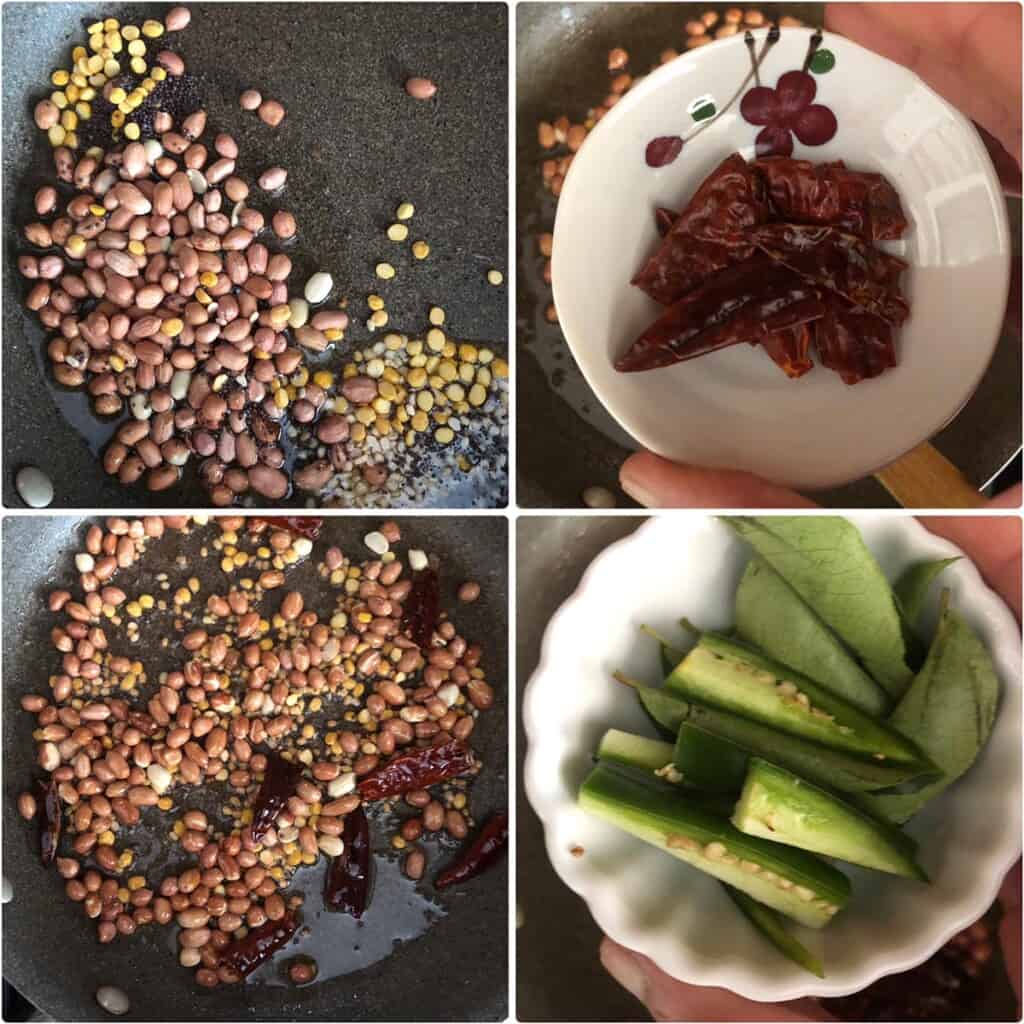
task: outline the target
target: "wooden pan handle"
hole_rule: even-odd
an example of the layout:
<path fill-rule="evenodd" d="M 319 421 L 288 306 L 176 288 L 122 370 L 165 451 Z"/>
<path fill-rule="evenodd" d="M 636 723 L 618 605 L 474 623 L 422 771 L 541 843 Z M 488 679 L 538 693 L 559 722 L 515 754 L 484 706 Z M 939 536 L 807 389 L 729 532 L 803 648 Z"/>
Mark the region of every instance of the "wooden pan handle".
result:
<path fill-rule="evenodd" d="M 975 508 L 986 504 L 986 498 L 966 480 L 962 473 L 931 444 L 926 441 L 874 475 L 904 508 Z"/>

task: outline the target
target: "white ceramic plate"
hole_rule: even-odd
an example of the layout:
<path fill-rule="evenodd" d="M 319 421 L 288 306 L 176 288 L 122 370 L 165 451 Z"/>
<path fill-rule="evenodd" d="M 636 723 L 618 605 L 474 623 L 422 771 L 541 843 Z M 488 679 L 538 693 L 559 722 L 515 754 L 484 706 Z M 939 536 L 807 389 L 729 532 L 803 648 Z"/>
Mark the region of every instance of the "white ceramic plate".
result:
<path fill-rule="evenodd" d="M 976 388 L 992 356 L 1004 316 L 1009 277 L 1010 244 L 1004 198 L 988 156 L 973 125 L 909 71 L 828 32 L 822 43 L 836 58 L 833 70 L 816 76 L 817 102 L 831 107 L 838 120 L 837 134 L 823 146 L 795 145 L 794 156 L 819 162 L 842 159 L 853 169 L 882 172 L 897 190 L 912 226 L 903 240 L 881 245 L 912 264 L 902 280 L 913 313 L 896 337 L 899 367 L 851 387 L 819 364 L 800 380 L 789 381 L 759 348 L 740 345 L 667 368 L 639 373 L 617 373 L 612 364 L 662 309 L 629 281 L 658 242 L 653 213 L 658 205 L 681 210 L 705 176 L 732 151 L 752 160 L 757 129 L 741 117 L 738 103 L 686 146 L 673 164 L 654 170 L 645 164 L 645 146 L 654 137 L 684 134 L 695 126 L 686 108 L 704 95 L 723 108 L 750 68 L 741 34 L 707 45 L 658 69 L 627 93 L 590 134 L 571 165 L 558 204 L 552 263 L 554 298 L 563 332 L 591 388 L 614 417 L 645 447 L 674 460 L 753 471 L 777 482 L 808 489 L 836 486 L 881 468 L 935 433 L 954 416 Z M 802 68 L 811 30 L 787 29 L 761 66 L 761 84 L 773 86 L 783 72 Z M 758 48 L 768 30 L 755 31 Z"/>
<path fill-rule="evenodd" d="M 544 825 L 549 858 L 563 881 L 586 900 L 597 923 L 613 939 L 652 958 L 667 973 L 694 984 L 723 987 L 760 1001 L 850 994 L 885 975 L 913 968 L 985 912 L 1021 849 L 1021 635 L 1011 614 L 965 558 L 946 570 L 941 578 L 956 607 L 977 630 L 992 653 L 1002 684 L 1000 708 L 990 740 L 969 772 L 915 817 L 907 828 L 921 843 L 920 860 L 933 882 L 929 885 L 841 864 L 854 886 L 849 904 L 824 931 L 796 929 L 802 940 L 823 955 L 827 977 L 822 981 L 784 958 L 743 919 L 716 880 L 576 808 L 575 798 L 603 731 L 612 727 L 654 735 L 631 690 L 610 679 L 615 668 L 651 682 L 660 679 L 657 645 L 637 632 L 641 622 L 678 636 L 677 619 L 684 614 L 704 629 L 732 625 L 734 593 L 750 549 L 713 517 L 689 515 L 652 519 L 632 535 L 606 549 L 591 565 L 576 592 L 560 608 L 546 630 L 540 663 L 525 693 L 523 713 L 529 740 L 525 769 L 526 792 Z M 910 518 L 865 514 L 850 516 L 891 580 L 909 563 L 963 553 Z M 933 586 L 926 617 L 929 632 L 935 627 L 940 586 Z M 569 853 L 577 845 L 586 851 L 580 858 Z"/>

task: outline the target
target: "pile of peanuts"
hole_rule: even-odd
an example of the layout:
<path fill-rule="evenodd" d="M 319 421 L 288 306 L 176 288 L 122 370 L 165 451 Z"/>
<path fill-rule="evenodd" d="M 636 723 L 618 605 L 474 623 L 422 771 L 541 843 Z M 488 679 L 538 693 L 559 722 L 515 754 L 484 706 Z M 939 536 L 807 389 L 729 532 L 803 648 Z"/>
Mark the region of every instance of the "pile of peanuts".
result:
<path fill-rule="evenodd" d="M 291 243 L 298 231 L 294 214 L 280 208 L 267 216 L 247 205 L 251 186 L 236 173 L 237 143 L 224 131 L 212 139 L 212 154 L 202 140 L 208 121 L 201 108 L 182 117 L 178 125 L 143 82 L 148 123 L 156 137 L 74 154 L 75 136 L 53 150 L 59 184 L 40 187 L 34 201 L 39 219 L 23 228 L 30 250 L 19 256 L 19 269 L 32 282 L 25 304 L 53 334 L 46 348 L 58 384 L 88 391 L 97 417 L 112 418 L 127 414 L 104 453 L 104 468 L 126 485 L 142 480 L 152 492 L 175 486 L 193 455 L 212 504 L 225 507 L 251 493 L 274 502 L 287 498 L 292 486 L 335 503 L 386 504 L 404 487 L 417 502 L 453 468 L 468 472 L 500 446 L 507 402 L 507 364 L 488 348 L 451 342 L 435 321 L 424 340 L 396 333 L 354 352 L 340 373 L 306 368 L 306 354 L 320 355 L 343 339 L 350 320 L 343 308 L 309 309 L 326 301 L 334 282 L 322 271 L 306 282 L 305 297 L 287 295 L 292 259 L 256 240 L 268 225 L 279 243 Z M 66 89 L 37 106 L 37 124 L 80 95 L 79 76 L 92 73 L 105 104 L 117 100 L 118 127 L 130 138 L 121 107 L 134 111 L 141 101 L 133 89 L 123 99 L 115 54 L 165 30 L 157 21 L 138 28 L 109 19 L 91 25 L 89 46 L 72 51 L 72 70 L 54 72 Z M 239 105 L 275 128 L 286 115 L 281 103 L 249 88 L 240 95 Z M 146 81 L 186 80 L 180 55 L 162 50 Z M 390 241 L 405 240 L 414 207 L 403 201 L 387 234 Z M 273 165 L 256 182 L 265 194 L 279 193 L 287 179 L 287 170 Z M 369 331 L 388 324 L 383 298 L 371 294 Z M 477 432 L 483 451 L 474 459 L 473 440 L 462 425 L 470 412 L 485 422 Z M 186 8 L 174 8 L 167 14 L 166 29 L 184 28 L 191 18 Z M 303 447 L 291 472 L 283 441 L 290 439 Z M 413 461 L 407 452 L 425 438 L 433 442 L 423 457 Z M 430 247 L 420 239 L 410 246 L 414 259 L 426 259 Z M 395 274 L 391 263 L 381 262 L 376 271 L 383 280 Z M 423 461 L 445 461 L 445 473 L 433 474 Z M 106 71 L 90 72 L 95 59 L 108 62 Z"/>
<path fill-rule="evenodd" d="M 560 195 L 565 177 L 575 154 L 583 144 L 589 132 L 628 91 L 642 80 L 642 75 L 632 76 L 628 70 L 630 56 L 626 48 L 616 47 L 608 52 L 607 67 L 610 76 L 609 93 L 578 122 L 573 122 L 565 113 L 550 121 L 540 121 L 537 126 L 538 145 L 547 153 L 541 163 L 542 186 L 556 198 Z M 722 15 L 710 9 L 699 18 L 684 23 L 685 52 L 719 39 L 735 34 L 743 28 L 756 28 L 766 25 L 769 19 L 758 9 L 729 8 Z M 537 239 L 538 252 L 544 260 L 543 281 L 550 286 L 550 262 L 552 239 L 551 232 L 542 232 Z M 665 48 L 651 70 L 682 56 L 677 49 Z M 777 19 L 781 27 L 800 27 L 804 23 L 799 19 L 785 14 Z M 550 323 L 558 323 L 557 310 L 552 302 L 545 308 L 545 318 Z"/>
<path fill-rule="evenodd" d="M 193 453 L 205 460 L 199 470 L 215 505 L 226 505 L 250 489 L 270 499 L 282 499 L 290 488 L 279 440 L 288 380 L 304 357 L 283 332 L 291 315 L 287 291 L 292 259 L 255 240 L 265 223 L 264 214 L 245 205 L 250 186 L 234 173 L 238 147 L 231 135 L 219 133 L 213 141 L 214 158 L 199 140 L 206 129 L 206 113 L 202 109 L 186 116 L 176 132 L 168 113 L 155 115 L 160 138 L 106 151 L 91 150 L 77 161 L 66 146 L 54 150 L 57 177 L 77 189 L 61 213 L 58 189 L 46 185 L 36 193 L 36 213 L 56 220 L 27 224 L 23 236 L 39 253 L 23 253 L 18 260 L 22 275 L 36 281 L 25 303 L 54 332 L 46 348 L 59 384 L 88 390 L 99 416 L 117 416 L 127 404 L 132 416 L 119 427 L 104 454 L 104 468 L 128 485 L 144 477 L 149 490 L 161 491 L 173 485 Z M 311 326 L 295 335 L 299 345 L 322 351 L 328 343 L 324 333 Z"/>
<path fill-rule="evenodd" d="M 35 716 L 38 766 L 56 782 L 65 820 L 63 847 L 55 861 L 69 898 L 81 904 L 105 944 L 153 923 L 178 925 L 179 960 L 203 987 L 239 981 L 237 971 L 218 962 L 222 948 L 268 920 L 279 920 L 302 899 L 284 891 L 295 869 L 343 852 L 344 817 L 361 804 L 355 782 L 397 751 L 470 737 L 480 712 L 492 706 L 495 695 L 480 666 L 481 647 L 468 642 L 442 614 L 430 648 L 422 651 L 401 633 L 402 605 L 412 584 L 393 548 L 402 538 L 393 521 L 366 537 L 373 557 L 360 563 L 331 546 L 317 563 L 318 575 L 337 592 L 333 610 L 322 619 L 297 590 L 286 590 L 289 568 L 313 556 L 313 542 L 271 525 L 262 528 L 239 517 L 148 517 L 89 526 L 75 559 L 81 594 L 59 589 L 49 594 L 49 610 L 61 618 L 50 634 L 62 665 L 50 678 L 51 694 L 23 696 L 22 707 Z M 427 853 L 415 842 L 426 832 L 464 839 L 472 823 L 467 810 L 467 777 L 405 795 L 402 805 L 413 810 L 391 841 L 411 879 L 423 876 Z M 205 595 L 194 575 L 176 584 L 165 574 L 146 574 L 144 557 L 151 544 L 183 544 L 173 536 L 199 532 L 202 557 L 216 560 L 226 581 L 224 591 Z M 262 842 L 251 841 L 252 802 L 267 765 L 266 749 L 306 767 L 304 778 Z M 158 880 L 132 872 L 134 830 L 150 807 L 173 816 L 168 839 L 178 844 L 190 863 Z M 145 643 L 139 628 L 149 615 L 173 615 L 173 636 L 161 625 L 163 651 L 184 650 L 181 668 L 152 677 L 141 660 L 115 649 Z M 190 788 L 210 781 L 226 784 L 229 794 L 220 810 L 225 830 L 189 803 Z M 114 580 L 133 565 L 156 592 L 130 596 Z M 35 796 L 25 791 L 17 803 L 26 820 L 39 813 Z M 468 580 L 460 589 L 460 600 L 476 600 L 480 585 Z M 426 553 L 413 550 L 406 557 L 411 565 L 425 565 Z"/>

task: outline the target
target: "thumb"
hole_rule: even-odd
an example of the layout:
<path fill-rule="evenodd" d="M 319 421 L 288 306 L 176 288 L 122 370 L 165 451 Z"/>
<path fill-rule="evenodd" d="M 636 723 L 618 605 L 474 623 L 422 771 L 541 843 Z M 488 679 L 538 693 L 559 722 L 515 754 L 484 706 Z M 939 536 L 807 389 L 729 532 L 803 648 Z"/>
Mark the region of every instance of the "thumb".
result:
<path fill-rule="evenodd" d="M 613 978 L 644 1004 L 656 1021 L 716 1022 L 720 1021 L 779 1022 L 786 1024 L 810 1021 L 831 1021 L 835 1019 L 810 999 L 779 1003 L 758 1003 L 721 988 L 698 986 L 680 982 L 659 969 L 651 960 L 616 943 L 605 937 L 600 948 L 600 957 L 603 965 Z"/>
<path fill-rule="evenodd" d="M 770 483 L 750 473 L 724 469 L 708 469 L 674 463 L 649 452 L 640 452 L 627 459 L 620 471 L 620 484 L 627 494 L 646 507 L 703 508 L 814 508 L 815 503 L 784 487 Z"/>

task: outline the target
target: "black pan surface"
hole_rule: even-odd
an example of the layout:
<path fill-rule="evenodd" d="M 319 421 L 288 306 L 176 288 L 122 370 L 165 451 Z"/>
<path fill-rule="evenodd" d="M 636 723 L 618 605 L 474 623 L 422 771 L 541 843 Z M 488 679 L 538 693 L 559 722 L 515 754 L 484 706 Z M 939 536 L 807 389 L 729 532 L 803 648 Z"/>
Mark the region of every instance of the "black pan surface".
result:
<path fill-rule="evenodd" d="M 335 295 L 349 297 L 353 326 L 327 365 L 339 364 L 354 342 L 367 342 L 365 296 L 380 289 L 386 295 L 391 328 L 411 333 L 425 330 L 427 309 L 435 303 L 445 308 L 449 335 L 506 350 L 508 289 L 487 283 L 487 269 L 507 270 L 507 9 L 504 3 L 191 3 L 192 24 L 167 39 L 197 77 L 212 131 L 229 130 L 240 144 L 239 172 L 250 181 L 275 163 L 290 171 L 283 197 L 257 207 L 285 206 L 297 215 L 299 239 L 291 248 L 293 295 L 316 269 L 328 270 L 335 279 Z M 14 487 L 14 475 L 25 463 L 39 466 L 54 480 L 56 507 L 86 508 L 154 505 L 145 487 L 125 488 L 106 476 L 97 457 L 114 428 L 99 426 L 81 392 L 60 389 L 48 371 L 43 328 L 20 305 L 28 287 L 17 271 L 17 225 L 36 219 L 31 200 L 39 185 L 53 180 L 50 147 L 31 119 L 34 103 L 49 93 L 49 73 L 66 62 L 72 45 L 85 40 L 85 26 L 97 17 L 161 18 L 169 4 L 16 3 L 3 5 L 4 443 L 3 501 L 7 507 L 24 507 Z M 383 235 L 400 201 L 416 204 L 412 230 L 431 244 L 431 256 L 422 263 Z M 428 502 L 443 507 L 505 504 L 504 468 L 483 496 L 453 482 Z M 238 94 L 250 86 L 283 102 L 288 116 L 274 131 L 238 106 Z M 160 506 L 203 507 L 210 503 L 193 475 L 158 497 Z M 427 75 L 440 85 L 437 100 L 422 104 L 407 98 L 402 85 L 410 75 Z M 399 276 L 385 287 L 374 276 L 375 264 L 391 258 Z"/>
<path fill-rule="evenodd" d="M 579 508 L 583 489 L 597 484 L 615 491 L 621 506 L 634 504 L 617 488 L 619 466 L 636 446 L 594 396 L 573 359 L 558 327 L 545 321 L 544 313 L 552 293 L 541 277 L 544 261 L 537 251 L 536 236 L 553 228 L 556 201 L 541 185 L 540 164 L 549 155 L 537 142 L 536 123 L 564 114 L 577 122 L 608 93 L 607 52 L 618 45 L 630 52 L 630 73 L 645 74 L 666 47 L 684 51 L 684 24 L 711 9 L 722 14 L 729 6 L 756 7 L 771 16 L 794 15 L 809 24 L 821 24 L 824 5 L 813 3 L 728 4 L 710 3 L 532 3 L 519 5 L 516 12 L 517 54 L 517 315 L 518 503 L 526 507 Z M 992 481 L 1021 448 L 1021 200 L 1007 199 L 1013 250 L 1008 313 L 996 353 L 977 391 L 953 420 L 931 440 L 979 489 Z M 891 507 L 895 501 L 875 478 L 867 477 L 839 488 L 810 496 L 831 507 Z M 927 381 L 922 381 L 920 401 L 928 401 Z"/>
<path fill-rule="evenodd" d="M 378 884 L 361 932 L 350 918 L 320 914 L 319 875 L 313 867 L 299 872 L 296 881 L 309 891 L 303 921 L 314 929 L 308 946 L 290 947 L 246 984 L 203 991 L 177 962 L 172 929 L 151 926 L 105 947 L 97 942 L 94 925 L 64 896 L 62 879 L 39 862 L 37 826 L 21 820 L 14 802 L 36 774 L 30 717 L 19 708 L 23 693 L 48 693 L 47 679 L 59 663 L 48 634 L 56 618 L 47 611 L 45 597 L 52 588 L 78 581 L 72 561 L 89 521 L 71 517 L 7 517 L 3 525 L 4 680 L 3 689 L 3 876 L 13 885 L 14 899 L 3 907 L 3 974 L 19 991 L 56 1020 L 94 1020 L 104 1016 L 93 998 L 99 986 L 113 983 L 126 991 L 132 1003 L 129 1019 L 161 1021 L 209 1020 L 498 1021 L 507 1016 L 507 952 L 508 864 L 502 863 L 455 892 L 439 896 L 427 881 L 417 891 L 398 877 L 397 855 L 384 846 L 395 829 L 376 828 Z M 466 636 L 480 640 L 497 699 L 472 739 L 487 766 L 471 790 L 470 805 L 478 822 L 507 805 L 507 526 L 503 517 L 433 518 L 402 519 L 403 544 L 441 555 L 443 604 Z M 280 982 L 280 963 L 301 949 L 342 964 L 355 944 L 363 958 L 409 928 L 424 900 L 430 901 L 432 922 L 423 934 L 396 943 L 391 954 L 361 969 L 298 990 Z M 334 543 L 353 555 L 363 550 L 362 539 L 381 519 L 328 518 L 316 550 Z M 178 546 L 169 534 L 146 554 L 147 579 L 165 566 L 169 571 Z M 453 593 L 464 579 L 479 580 L 483 593 L 474 605 L 457 604 Z M 294 573 L 297 585 L 307 595 L 325 592 L 308 562 Z M 454 848 L 429 847 L 428 876 L 451 857 Z M 198 573 L 204 588 L 212 587 L 219 570 L 208 561 Z M 144 585 L 134 570 L 125 573 L 128 593 L 141 593 Z M 331 604 L 323 599 L 314 606 L 325 612 Z"/>

